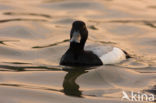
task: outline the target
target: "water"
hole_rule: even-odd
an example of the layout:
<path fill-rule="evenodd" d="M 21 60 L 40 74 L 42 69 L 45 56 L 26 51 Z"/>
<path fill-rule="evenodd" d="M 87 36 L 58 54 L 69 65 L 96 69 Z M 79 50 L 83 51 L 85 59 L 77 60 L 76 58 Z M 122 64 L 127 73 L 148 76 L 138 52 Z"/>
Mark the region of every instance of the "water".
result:
<path fill-rule="evenodd" d="M 137 93 L 153 94 L 156 95 L 156 52 L 156 13 L 155 15 L 156 7 L 156 0 L 95 0 L 91 1 L 83 0 L 76 1 L 72 0 L 8 0 L 1 0 L 0 3 L 0 75 L 0 103 L 63 103 L 61 102 L 67 103 L 120 103 L 122 95 L 122 91 L 129 92 L 133 91 Z M 107 44 L 119 47 L 127 51 L 133 58 L 116 65 L 106 65 L 88 68 L 65 67 L 58 64 L 61 57 L 68 48 L 69 42 L 69 34 L 72 22 L 78 19 L 86 21 L 89 32 L 89 38 L 86 44 Z M 128 102 L 126 99 L 122 102 Z"/>

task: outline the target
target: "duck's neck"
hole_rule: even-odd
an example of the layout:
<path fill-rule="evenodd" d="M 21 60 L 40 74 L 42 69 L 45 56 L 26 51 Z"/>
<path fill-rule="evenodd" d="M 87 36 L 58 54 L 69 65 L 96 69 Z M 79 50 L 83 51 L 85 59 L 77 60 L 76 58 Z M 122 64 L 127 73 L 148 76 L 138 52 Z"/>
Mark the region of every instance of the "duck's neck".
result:
<path fill-rule="evenodd" d="M 74 52 L 80 52 L 84 50 L 84 44 L 80 43 L 78 43 L 73 42 L 69 44 L 71 45 L 70 46 L 69 49 Z"/>
<path fill-rule="evenodd" d="M 73 54 L 74 59 L 78 59 L 80 55 L 84 52 L 84 45 L 80 43 L 70 43 L 69 51 Z"/>

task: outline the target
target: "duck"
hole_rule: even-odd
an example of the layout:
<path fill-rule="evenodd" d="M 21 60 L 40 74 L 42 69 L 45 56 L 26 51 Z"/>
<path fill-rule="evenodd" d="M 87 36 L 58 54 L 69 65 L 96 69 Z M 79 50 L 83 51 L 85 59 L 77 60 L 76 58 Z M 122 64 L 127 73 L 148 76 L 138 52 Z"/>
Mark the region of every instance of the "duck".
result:
<path fill-rule="evenodd" d="M 85 22 L 81 21 L 82 20 L 77 20 L 72 23 L 72 27 L 70 33 L 70 43 L 69 47 L 63 56 L 61 57 L 60 61 L 60 65 L 73 66 L 96 66 L 108 64 L 116 64 L 121 62 L 131 57 L 130 56 L 126 51 L 125 51 L 117 47 L 112 46 L 108 45 L 85 46 L 85 44 L 88 38 L 88 31 Z"/>

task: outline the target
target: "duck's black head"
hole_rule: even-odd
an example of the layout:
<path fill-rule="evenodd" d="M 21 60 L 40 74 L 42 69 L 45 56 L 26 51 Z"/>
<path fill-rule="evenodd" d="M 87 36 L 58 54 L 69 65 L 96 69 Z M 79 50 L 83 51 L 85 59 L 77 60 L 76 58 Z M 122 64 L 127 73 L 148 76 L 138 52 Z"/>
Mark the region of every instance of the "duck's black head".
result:
<path fill-rule="evenodd" d="M 83 21 L 74 21 L 72 25 L 72 27 L 70 35 L 70 48 L 78 51 L 81 50 L 83 50 L 85 43 L 88 37 L 88 31 L 86 25 Z"/>

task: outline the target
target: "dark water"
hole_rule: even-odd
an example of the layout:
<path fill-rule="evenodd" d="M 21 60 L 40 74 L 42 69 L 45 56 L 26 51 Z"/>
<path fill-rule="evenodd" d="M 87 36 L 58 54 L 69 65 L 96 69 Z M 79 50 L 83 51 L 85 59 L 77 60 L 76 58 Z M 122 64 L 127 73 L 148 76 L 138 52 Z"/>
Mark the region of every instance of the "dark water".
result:
<path fill-rule="evenodd" d="M 0 0 L 0 76 L 0 103 L 79 103 L 121 103 L 122 91 L 131 92 L 131 91 L 149 94 L 156 94 L 156 12 L 156 0 L 95 0 L 91 1 L 83 0 L 76 1 L 72 0 Z M 59 65 L 60 58 L 67 49 L 69 44 L 68 42 L 69 34 L 72 22 L 77 19 L 86 21 L 89 32 L 89 39 L 86 44 L 107 44 L 119 47 L 127 51 L 133 58 L 116 65 L 107 65 L 89 68 L 64 67 Z M 129 102 L 125 100 L 124 102 Z"/>

